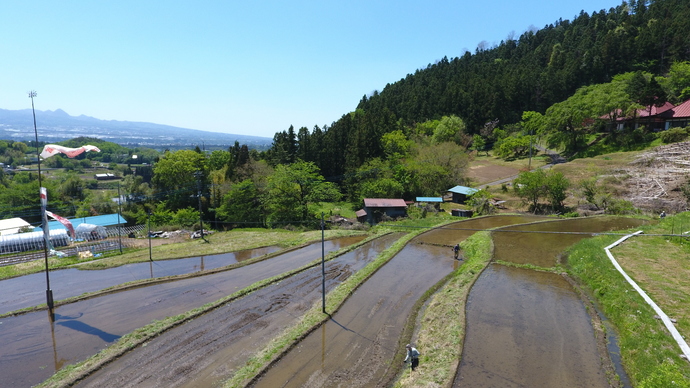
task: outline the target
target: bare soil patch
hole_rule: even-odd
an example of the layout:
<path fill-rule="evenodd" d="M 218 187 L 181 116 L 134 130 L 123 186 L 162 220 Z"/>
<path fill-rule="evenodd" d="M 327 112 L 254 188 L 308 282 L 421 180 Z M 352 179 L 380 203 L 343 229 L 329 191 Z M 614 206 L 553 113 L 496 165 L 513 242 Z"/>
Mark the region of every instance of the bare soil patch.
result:
<path fill-rule="evenodd" d="M 521 171 L 517 168 L 486 163 L 481 164 L 472 166 L 468 170 L 467 175 L 473 182 L 477 182 L 477 186 L 516 175 Z"/>

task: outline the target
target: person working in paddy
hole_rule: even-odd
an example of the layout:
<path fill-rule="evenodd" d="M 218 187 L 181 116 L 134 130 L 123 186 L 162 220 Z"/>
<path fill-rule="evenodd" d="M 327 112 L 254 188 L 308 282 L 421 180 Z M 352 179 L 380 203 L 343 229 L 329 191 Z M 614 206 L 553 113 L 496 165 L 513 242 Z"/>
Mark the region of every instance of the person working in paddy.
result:
<path fill-rule="evenodd" d="M 411 344 L 407 344 L 406 347 L 407 354 L 404 363 L 406 363 L 410 362 L 411 364 L 411 370 L 414 371 L 415 369 L 419 364 L 419 358 L 420 354 L 418 350 L 410 345 Z"/>
<path fill-rule="evenodd" d="M 459 255 L 459 252 L 460 248 L 459 244 L 457 244 L 453 247 L 454 255 L 455 259 L 457 259 Z"/>

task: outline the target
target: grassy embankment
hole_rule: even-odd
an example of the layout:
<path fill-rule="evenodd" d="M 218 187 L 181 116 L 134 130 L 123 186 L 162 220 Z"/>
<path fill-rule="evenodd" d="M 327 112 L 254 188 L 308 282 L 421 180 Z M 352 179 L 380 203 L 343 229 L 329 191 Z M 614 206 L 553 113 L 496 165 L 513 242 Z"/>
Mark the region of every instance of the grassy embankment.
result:
<path fill-rule="evenodd" d="M 155 321 L 122 337 L 115 343 L 104 349 L 97 354 L 82 362 L 64 367 L 50 378 L 42 383 L 38 387 L 61 387 L 70 386 L 114 359 L 121 356 L 130 350 L 145 343 L 164 332 L 206 313 L 231 301 L 237 299 L 254 291 L 320 264 L 322 259 L 318 259 L 306 265 L 296 269 L 268 279 L 262 280 L 232 294 L 182 314 Z M 359 243 L 328 254 L 325 260 L 330 260 L 354 249 L 389 231 L 381 229 L 368 238 Z M 332 308 L 338 296 L 336 292 L 333 302 L 329 300 L 328 309 Z M 263 240 L 263 247 L 268 240 Z"/>
<path fill-rule="evenodd" d="M 414 372 L 414 377 L 408 369 L 400 375 L 394 385 L 396 387 L 447 386 L 452 384 L 461 355 L 465 329 L 465 303 L 470 289 L 483 270 L 490 261 L 493 247 L 489 232 L 477 232 L 461 243 L 464 255 L 464 263 L 450 275 L 446 283 L 431 298 L 419 321 L 421 323 L 414 342 L 421 350 L 420 365 L 424 365 Z"/>
<path fill-rule="evenodd" d="M 680 357 L 681 351 L 661 321 L 655 318 L 654 311 L 612 265 L 603 248 L 618 239 L 608 235 L 580 241 L 569 250 L 568 262 L 570 275 L 578 280 L 588 289 L 618 333 L 622 359 L 626 372 L 635 387 L 690 387 L 690 363 Z M 656 225 L 649 225 L 638 228 L 644 231 L 643 235 L 629 239 L 610 251 L 622 267 L 670 318 L 677 320 L 676 329 L 687 339 L 690 334 L 690 244 L 686 237 L 671 237 L 667 234 L 678 234 L 690 229 L 690 213 L 685 212 L 665 219 Z"/>

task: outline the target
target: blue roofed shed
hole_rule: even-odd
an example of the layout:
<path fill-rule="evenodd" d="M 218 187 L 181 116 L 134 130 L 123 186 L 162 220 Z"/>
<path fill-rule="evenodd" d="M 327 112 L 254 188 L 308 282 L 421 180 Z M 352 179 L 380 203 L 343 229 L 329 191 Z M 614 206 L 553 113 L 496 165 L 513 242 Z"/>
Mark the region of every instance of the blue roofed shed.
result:
<path fill-rule="evenodd" d="M 466 199 L 480 190 L 463 186 L 456 186 L 448 190 L 452 195 L 452 202 L 459 203 L 465 203 Z"/>
<path fill-rule="evenodd" d="M 105 215 L 85 217 L 75 218 L 69 219 L 75 229 L 82 223 L 102 226 L 107 228 L 126 224 L 127 221 L 119 214 L 108 214 L 110 215 Z M 50 221 L 48 224 L 48 230 L 67 229 L 59 221 Z M 39 226 L 34 229 L 36 231 L 40 231 L 43 229 Z"/>
<path fill-rule="evenodd" d="M 422 203 L 420 202 L 435 203 L 441 203 L 443 202 L 443 198 L 441 197 L 416 197 L 416 202 Z"/>

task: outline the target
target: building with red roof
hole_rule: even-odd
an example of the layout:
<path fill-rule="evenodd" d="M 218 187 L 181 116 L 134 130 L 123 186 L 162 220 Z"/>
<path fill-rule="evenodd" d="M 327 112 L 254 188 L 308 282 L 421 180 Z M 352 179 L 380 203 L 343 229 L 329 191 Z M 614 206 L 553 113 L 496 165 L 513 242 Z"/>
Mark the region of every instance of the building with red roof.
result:
<path fill-rule="evenodd" d="M 667 130 L 674 127 L 687 127 L 690 123 L 690 99 L 681 104 L 672 108 L 672 109 L 666 111 L 661 115 L 665 120 L 665 129 Z"/>
<path fill-rule="evenodd" d="M 385 216 L 392 218 L 406 217 L 408 204 L 402 199 L 374 198 L 364 198 L 364 208 L 357 212 L 357 216 L 360 221 L 365 220 L 371 224 L 378 222 Z"/>
<path fill-rule="evenodd" d="M 666 120 L 663 115 L 674 107 L 673 103 L 667 102 L 660 107 L 652 106 L 651 111 L 647 108 L 636 109 L 632 115 L 622 115 L 620 110 L 610 114 L 600 117 L 606 119 L 612 119 L 615 113 L 616 117 L 615 119 L 616 129 L 621 130 L 627 127 L 631 127 L 635 129 L 642 125 L 646 126 L 651 130 L 664 130 Z"/>

